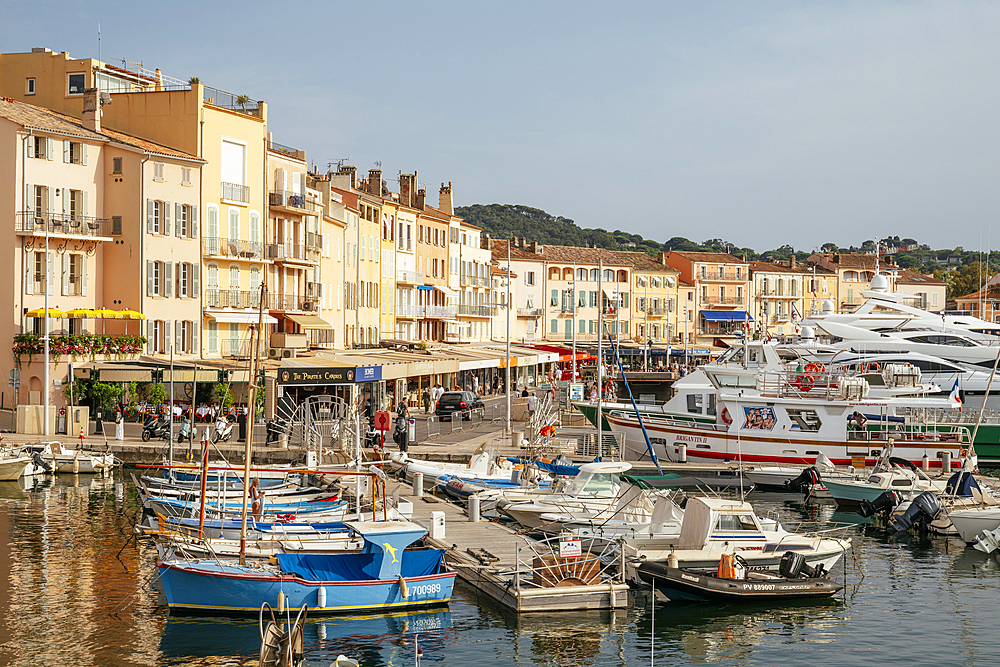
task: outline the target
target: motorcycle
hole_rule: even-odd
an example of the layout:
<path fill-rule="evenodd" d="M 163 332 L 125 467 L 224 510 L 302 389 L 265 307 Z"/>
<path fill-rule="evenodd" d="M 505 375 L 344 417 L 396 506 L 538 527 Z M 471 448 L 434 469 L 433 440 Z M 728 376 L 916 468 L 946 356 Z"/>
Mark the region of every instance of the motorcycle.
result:
<path fill-rule="evenodd" d="M 234 429 L 234 423 L 228 419 L 227 415 L 220 415 L 215 424 L 215 431 L 213 435 L 213 443 L 217 443 L 221 441 L 225 442 L 229 441 Z"/>
<path fill-rule="evenodd" d="M 152 438 L 168 440 L 170 439 L 169 421 L 160 419 L 154 415 L 150 415 L 145 421 L 143 425 L 142 438 L 143 442 L 148 442 Z"/>

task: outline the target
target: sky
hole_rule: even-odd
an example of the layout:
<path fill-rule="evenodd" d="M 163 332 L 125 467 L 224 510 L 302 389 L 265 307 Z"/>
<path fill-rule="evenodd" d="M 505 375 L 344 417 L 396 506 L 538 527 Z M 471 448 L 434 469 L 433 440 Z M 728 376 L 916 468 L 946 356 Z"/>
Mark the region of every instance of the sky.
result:
<path fill-rule="evenodd" d="M 269 102 L 269 128 L 276 142 L 300 148 L 320 168 L 344 158 L 364 173 L 379 163 L 393 190 L 397 173 L 417 173 L 433 205 L 441 182 L 452 182 L 456 205 L 499 203 L 526 205 L 575 220 L 580 226 L 619 229 L 661 241 L 680 235 L 695 241 L 717 238 L 762 251 L 786 244 L 810 251 L 829 241 L 845 247 L 878 236 L 912 237 L 935 248 L 986 248 L 999 209 L 1000 2 L 510 2 L 483 0 L 452 2 L 199 2 L 143 3 L 4 0 L 0 52 L 21 52 L 40 45 L 78 57 L 97 57 L 99 23 L 102 59 L 119 67 L 124 59 L 184 80 L 196 75 L 206 85 Z"/>

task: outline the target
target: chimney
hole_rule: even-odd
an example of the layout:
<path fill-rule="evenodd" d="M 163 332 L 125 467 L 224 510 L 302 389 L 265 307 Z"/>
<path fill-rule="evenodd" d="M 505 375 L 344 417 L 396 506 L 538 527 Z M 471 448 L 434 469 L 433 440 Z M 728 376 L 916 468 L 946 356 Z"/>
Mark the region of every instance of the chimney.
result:
<path fill-rule="evenodd" d="M 526 248 L 527 243 L 526 238 L 527 237 L 520 237 L 520 241 L 519 245 L 522 249 Z"/>
<path fill-rule="evenodd" d="M 492 249 L 493 241 L 489 233 L 487 233 L 481 236 L 481 249 Z"/>
<path fill-rule="evenodd" d="M 423 211 L 425 207 L 426 191 L 424 188 L 420 188 L 417 192 L 415 203 L 414 207 Z"/>
<path fill-rule="evenodd" d="M 370 169 L 367 181 L 369 194 L 381 197 L 382 191 L 382 184 L 381 169 Z"/>
<path fill-rule="evenodd" d="M 530 242 L 530 243 L 528 248 L 530 252 L 535 253 L 537 253 L 537 242 L 534 241 Z"/>
<path fill-rule="evenodd" d="M 330 180 L 332 186 L 346 190 L 351 190 L 355 189 L 357 184 L 356 171 L 356 166 L 340 166 Z"/>
<path fill-rule="evenodd" d="M 84 90 L 83 104 L 82 123 L 86 128 L 95 132 L 101 132 L 101 113 L 100 94 L 98 88 L 88 88 Z"/>
<path fill-rule="evenodd" d="M 796 258 L 794 254 L 792 254 L 789 259 L 789 268 L 794 269 L 796 268 L 797 264 Z"/>
<path fill-rule="evenodd" d="M 401 205 L 409 207 L 413 207 L 415 203 L 416 180 L 417 176 L 416 171 L 412 174 L 400 174 L 400 185 L 399 200 Z"/>
<path fill-rule="evenodd" d="M 446 187 L 442 182 L 439 193 L 439 209 L 445 213 L 452 216 L 454 213 L 452 194 L 452 185 L 449 181 Z"/>

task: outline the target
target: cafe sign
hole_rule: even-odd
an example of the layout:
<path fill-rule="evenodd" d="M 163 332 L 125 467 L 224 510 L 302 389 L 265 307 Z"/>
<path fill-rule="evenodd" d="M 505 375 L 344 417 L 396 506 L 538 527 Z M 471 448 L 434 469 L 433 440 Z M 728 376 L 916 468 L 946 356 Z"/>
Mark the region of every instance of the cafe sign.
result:
<path fill-rule="evenodd" d="M 355 367 L 324 367 L 304 368 L 283 368 L 278 371 L 278 383 L 289 385 L 317 385 L 354 383 L 355 379 Z"/>

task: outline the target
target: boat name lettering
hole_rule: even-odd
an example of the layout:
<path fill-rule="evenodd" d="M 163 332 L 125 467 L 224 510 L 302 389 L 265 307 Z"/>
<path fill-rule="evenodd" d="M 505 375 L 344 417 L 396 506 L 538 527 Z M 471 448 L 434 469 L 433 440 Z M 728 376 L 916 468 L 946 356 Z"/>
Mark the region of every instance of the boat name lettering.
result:
<path fill-rule="evenodd" d="M 698 582 L 700 578 L 698 577 L 682 573 L 681 578 L 685 580 L 694 582 Z"/>
<path fill-rule="evenodd" d="M 707 439 L 704 437 L 698 436 L 676 435 L 676 441 L 690 442 L 701 443 L 706 443 Z"/>
<path fill-rule="evenodd" d="M 744 584 L 743 587 L 744 590 L 759 591 L 772 591 L 777 587 L 773 584 Z"/>
<path fill-rule="evenodd" d="M 412 589 L 415 595 L 424 595 L 436 593 L 441 593 L 441 583 L 431 583 L 433 584 L 417 585 L 413 586 Z"/>
<path fill-rule="evenodd" d="M 737 547 L 742 551 L 763 551 L 763 547 L 761 546 L 748 546 L 744 547 Z"/>

